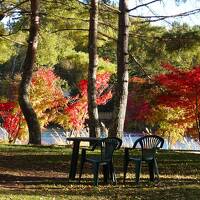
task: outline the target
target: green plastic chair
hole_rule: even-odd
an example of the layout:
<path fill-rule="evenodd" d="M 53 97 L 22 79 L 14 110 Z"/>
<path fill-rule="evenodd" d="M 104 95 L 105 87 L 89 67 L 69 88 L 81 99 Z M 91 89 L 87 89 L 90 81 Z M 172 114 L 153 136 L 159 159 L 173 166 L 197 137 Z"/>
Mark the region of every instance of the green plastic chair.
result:
<path fill-rule="evenodd" d="M 91 163 L 93 167 L 94 181 L 94 185 L 97 186 L 98 186 L 99 178 L 98 179 L 99 167 L 102 166 L 103 166 L 104 178 L 104 182 L 107 183 L 109 179 L 110 180 L 114 183 L 116 183 L 116 177 L 113 165 L 113 154 L 115 150 L 119 149 L 122 143 L 122 140 L 118 138 L 114 137 L 107 137 L 109 138 L 105 138 L 95 144 L 94 145 L 90 151 L 93 151 L 99 147 L 100 147 L 101 151 L 100 155 L 97 157 L 87 157 L 87 153 L 86 153 L 88 149 L 83 148 L 82 151 L 80 167 L 79 183 L 80 182 L 85 162 Z"/>
<path fill-rule="evenodd" d="M 162 148 L 164 143 L 164 139 L 158 136 L 154 135 L 149 135 L 140 138 L 136 140 L 132 148 L 125 148 L 124 161 L 124 182 L 125 184 L 126 175 L 128 167 L 128 165 L 130 161 L 134 161 L 136 165 L 135 164 L 135 169 L 136 183 L 139 184 L 142 162 L 146 162 L 148 165 L 149 169 L 150 181 L 154 181 L 155 180 L 154 176 L 156 173 L 158 181 L 159 179 L 159 174 L 157 162 L 156 157 L 156 151 L 160 148 Z M 141 148 L 141 155 L 138 157 L 131 156 L 129 151 L 135 149 L 136 147 Z"/>

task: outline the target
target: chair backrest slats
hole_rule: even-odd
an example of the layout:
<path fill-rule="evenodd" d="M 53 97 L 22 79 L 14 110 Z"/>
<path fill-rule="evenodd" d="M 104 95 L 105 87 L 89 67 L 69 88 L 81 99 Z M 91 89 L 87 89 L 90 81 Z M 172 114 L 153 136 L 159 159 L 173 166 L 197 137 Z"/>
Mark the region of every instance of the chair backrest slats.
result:
<path fill-rule="evenodd" d="M 142 150 L 142 157 L 143 159 L 152 158 L 155 156 L 156 151 L 158 148 L 162 148 L 164 143 L 164 139 L 158 136 L 154 135 L 147 135 L 149 136 L 145 136 L 140 138 L 136 140 L 133 146 L 134 149 L 138 144 L 139 144 Z"/>
<path fill-rule="evenodd" d="M 112 160 L 112 157 L 115 150 L 119 149 L 122 143 L 122 140 L 118 138 L 114 137 L 107 137 L 109 138 L 105 138 L 102 142 L 102 147 L 101 156 L 102 160 Z"/>

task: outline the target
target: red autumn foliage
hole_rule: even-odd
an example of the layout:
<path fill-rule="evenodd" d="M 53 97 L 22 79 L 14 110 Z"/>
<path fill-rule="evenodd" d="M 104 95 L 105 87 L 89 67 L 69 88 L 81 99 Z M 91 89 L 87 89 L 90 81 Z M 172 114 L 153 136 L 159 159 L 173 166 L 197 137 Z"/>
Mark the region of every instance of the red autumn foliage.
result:
<path fill-rule="evenodd" d="M 63 95 L 62 89 L 56 85 L 59 79 L 54 73 L 51 69 L 46 69 L 42 68 L 35 72 L 34 73 L 31 82 L 31 88 L 29 93 L 31 102 L 34 104 L 33 107 L 37 114 L 41 124 L 47 124 L 54 118 L 57 113 L 58 109 L 62 109 L 65 104 L 66 100 Z M 7 101 L 9 102 L 0 103 L 0 113 L 4 121 L 3 125 L 9 134 L 9 137 L 15 139 L 18 137 L 23 137 L 27 134 L 26 125 L 21 110 L 16 102 L 11 102 Z"/>
<path fill-rule="evenodd" d="M 184 109 L 185 113 L 184 119 L 188 121 L 199 121 L 199 116 L 200 94 L 200 66 L 195 66 L 192 70 L 188 71 L 182 71 L 168 64 L 167 65 L 163 65 L 163 67 L 169 71 L 170 73 L 166 74 L 162 74 L 156 77 L 155 79 L 159 84 L 165 88 L 165 93 L 164 93 L 158 97 L 158 102 L 159 104 L 173 108 L 177 108 L 178 107 Z"/>
<path fill-rule="evenodd" d="M 47 105 L 47 100 L 52 100 L 50 106 L 48 103 L 48 108 L 56 109 L 57 108 L 64 108 L 65 114 L 67 115 L 69 126 L 70 127 L 76 130 L 80 130 L 82 128 L 86 118 L 87 118 L 87 88 L 88 80 L 81 80 L 78 85 L 80 91 L 79 95 L 65 99 L 63 95 L 61 90 L 56 90 L 55 81 L 57 78 L 51 70 L 46 70 L 42 69 L 37 71 L 34 75 L 31 83 L 33 87 L 40 87 L 34 92 L 38 92 L 35 98 L 32 94 L 31 99 L 33 100 L 37 100 L 43 97 L 42 95 L 38 95 L 41 93 L 41 87 L 44 87 L 45 82 L 45 88 L 47 91 L 49 87 L 48 93 L 49 97 L 45 102 L 41 101 L 45 105 Z M 23 120 L 21 111 L 14 102 L 7 102 L 5 103 L 0 103 L 0 113 L 4 121 L 3 125 L 9 134 L 11 138 L 16 138 L 20 130 L 20 124 Z M 96 86 L 98 94 L 97 99 L 97 104 L 100 105 L 104 104 L 112 98 L 112 94 L 109 89 L 109 85 L 110 73 L 105 73 L 99 74 L 97 76 Z M 67 107 L 65 102 L 68 102 Z M 41 113 L 45 115 L 45 112 Z M 53 96 L 53 99 L 50 97 Z M 46 87 L 47 83 L 48 87 Z M 41 105 L 41 103 L 38 104 Z"/>
<path fill-rule="evenodd" d="M 14 112 L 14 108 L 15 110 L 16 108 L 16 103 L 12 102 L 3 102 L 1 103 L 0 104 L 0 114 L 3 120 L 3 126 L 9 134 L 9 140 L 15 140 L 17 138 L 19 130 L 20 130 L 20 122 L 22 119 L 22 114 L 20 109 L 17 109 L 18 110 Z"/>
<path fill-rule="evenodd" d="M 54 80 L 58 79 L 57 78 L 57 77 L 54 73 L 52 69 L 40 68 L 42 69 L 37 70 L 34 74 L 31 80 L 31 84 L 35 85 L 36 83 L 37 85 L 38 80 L 42 79 L 43 80 L 46 82 L 44 83 L 50 87 L 53 87 L 54 85 Z"/>
<path fill-rule="evenodd" d="M 143 122 L 145 121 L 147 116 L 150 115 L 151 111 L 151 106 L 149 102 L 143 97 L 139 98 L 136 98 L 137 93 L 133 92 L 130 92 L 128 98 L 127 104 L 126 119 L 126 124 L 129 123 L 131 123 L 133 121 L 138 121 Z"/>
<path fill-rule="evenodd" d="M 87 87 L 88 81 L 86 80 L 81 80 L 78 84 L 78 86 L 80 94 L 70 99 L 69 98 L 69 103 L 65 110 L 69 117 L 69 124 L 70 122 L 72 128 L 79 131 L 83 128 L 85 120 L 88 116 L 87 112 L 88 108 L 87 101 Z M 97 98 L 96 103 L 99 105 L 103 105 L 107 103 L 112 97 L 112 94 L 110 90 L 106 91 L 109 87 L 109 85 L 110 73 L 103 73 L 97 75 L 96 84 L 97 94 Z"/>
<path fill-rule="evenodd" d="M 196 103 L 200 104 L 198 98 L 200 94 L 200 68 L 198 65 L 197 67 L 190 71 L 185 71 L 175 70 L 171 67 L 171 73 L 167 74 L 162 74 L 156 77 L 155 79 L 160 85 L 165 87 L 166 89 L 165 94 L 161 95 L 158 100 L 159 103 L 170 107 L 179 107 L 183 108 L 187 110 L 192 110 L 196 107 Z M 198 100 L 197 102 L 195 101 Z"/>
<path fill-rule="evenodd" d="M 60 82 L 59 84 L 60 78 L 55 75 L 52 69 L 45 68 L 41 68 L 34 73 L 31 82 L 32 90 L 35 91 L 30 93 L 30 100 L 32 101 L 36 101 L 41 105 L 45 102 L 46 106 L 41 106 L 40 106 L 44 113 L 46 108 L 47 109 L 49 110 L 55 108 L 62 107 L 66 102 L 66 100 L 63 94 L 63 92 L 60 86 Z M 37 111 L 37 107 L 36 105 L 36 109 Z M 48 106 L 47 108 L 45 107 Z"/>
<path fill-rule="evenodd" d="M 13 110 L 15 107 L 15 103 L 13 102 L 3 102 L 1 103 L 0 104 L 0 112 L 6 111 L 7 112 Z"/>
<path fill-rule="evenodd" d="M 150 104 L 151 98 L 147 91 L 146 90 L 146 85 L 148 85 L 148 83 L 145 79 L 138 77 L 134 76 L 129 79 L 129 93 L 128 97 L 126 114 L 125 127 L 128 131 L 132 131 L 135 127 L 133 127 L 135 122 L 138 124 L 143 123 L 145 122 L 147 117 L 152 114 L 151 113 L 152 109 Z"/>

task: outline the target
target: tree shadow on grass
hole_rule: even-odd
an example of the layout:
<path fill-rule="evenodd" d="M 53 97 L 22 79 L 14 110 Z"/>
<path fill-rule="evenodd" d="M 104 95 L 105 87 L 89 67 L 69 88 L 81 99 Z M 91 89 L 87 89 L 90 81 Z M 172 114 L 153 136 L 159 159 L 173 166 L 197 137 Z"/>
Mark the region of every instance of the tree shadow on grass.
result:
<path fill-rule="evenodd" d="M 45 184 L 51 185 L 52 184 L 68 184 L 69 182 L 68 178 L 60 177 L 49 177 L 43 176 L 45 177 L 39 176 L 20 176 L 8 174 L 0 174 L 1 179 L 0 182 L 1 185 L 5 185 L 9 184 L 9 185 L 13 183 L 14 184 L 32 185 Z"/>
<path fill-rule="evenodd" d="M 53 184 L 41 185 L 40 184 L 36 185 L 27 185 L 19 187 L 12 185 L 12 187 L 8 187 L 9 191 L 7 195 L 16 195 L 20 194 L 25 195 L 50 197 L 54 196 L 59 197 L 59 196 L 66 197 L 63 199 L 67 199 L 67 196 L 74 197 L 74 199 L 95 199 L 91 197 L 98 199 L 148 199 L 154 200 L 161 199 L 199 199 L 200 191 L 200 186 L 194 184 L 194 180 L 190 179 L 183 179 L 181 184 L 171 184 L 171 182 L 175 183 L 176 179 L 170 180 L 166 179 L 162 179 L 159 183 L 154 184 L 147 181 L 145 179 L 141 181 L 141 184 L 139 185 L 128 183 L 125 186 L 121 183 L 115 186 L 109 185 L 104 185 L 100 184 L 100 186 L 96 187 L 92 186 L 92 182 L 88 179 L 83 182 L 84 183 L 78 184 L 77 182 L 71 183 L 73 182 L 61 182 L 62 184 L 58 183 L 57 185 Z M 0 190 L 0 196 L 6 194 L 4 190 Z M 5 191 L 7 189 L 4 187 Z"/>
<path fill-rule="evenodd" d="M 116 186 L 103 184 L 103 180 L 101 179 L 98 187 L 93 187 L 93 179 L 92 170 L 87 165 L 80 185 L 77 180 L 73 181 L 68 181 L 68 175 L 71 157 L 71 150 L 68 154 L 64 155 L 57 151 L 55 156 L 52 152 L 46 152 L 46 150 L 40 154 L 36 154 L 27 152 L 25 150 L 17 154 L 15 152 L 1 153 L 0 160 L 0 186 L 3 190 L 0 189 L 0 195 L 13 195 L 18 194 L 34 196 L 43 196 L 48 197 L 52 195 L 57 196 L 68 196 L 81 197 L 78 199 L 90 199 L 92 196 L 97 199 L 151 199 L 155 200 L 160 199 L 199 199 L 200 193 L 200 176 L 198 175 L 200 170 L 200 162 L 199 155 L 194 154 L 178 154 L 170 152 L 166 154 L 159 154 L 158 158 L 158 162 L 161 178 L 159 182 L 151 183 L 148 179 L 148 168 L 143 167 L 141 183 L 138 185 L 135 184 L 134 166 L 130 166 L 129 171 L 129 176 L 127 177 L 126 184 L 123 184 L 123 154 L 117 154 L 114 160 L 118 179 L 118 183 Z M 9 190 L 6 194 L 4 190 Z"/>
<path fill-rule="evenodd" d="M 0 168 L 4 168 L 8 170 L 28 170 L 26 171 L 37 170 L 50 171 L 61 172 L 69 168 L 69 165 L 71 157 L 64 155 L 15 155 L 11 156 L 0 156 Z"/>

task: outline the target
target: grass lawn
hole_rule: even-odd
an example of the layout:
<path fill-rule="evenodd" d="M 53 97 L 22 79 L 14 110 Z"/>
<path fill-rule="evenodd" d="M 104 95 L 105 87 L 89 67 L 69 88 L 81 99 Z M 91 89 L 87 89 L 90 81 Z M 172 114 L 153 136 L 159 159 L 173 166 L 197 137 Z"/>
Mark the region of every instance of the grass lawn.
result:
<path fill-rule="evenodd" d="M 134 179 L 134 165 L 130 165 L 126 185 L 123 184 L 123 149 L 116 152 L 114 159 L 118 180 L 118 184 L 114 186 L 112 185 L 104 185 L 100 176 L 100 183 L 99 187 L 94 187 L 92 180 L 92 173 L 89 165 L 84 168 L 81 184 L 76 181 L 69 181 L 68 176 L 71 152 L 71 148 L 62 146 L 62 147 L 54 146 L 48 147 L 4 145 L 0 145 L 0 200 L 30 200 L 54 200 L 67 199 L 80 200 L 85 199 L 89 200 L 98 199 L 137 199 L 152 199 L 150 200 L 164 199 L 168 200 L 175 199 L 180 200 L 184 199 L 188 200 L 195 199 L 200 199 L 200 154 L 187 152 L 161 151 L 158 154 L 158 162 L 160 174 L 160 181 L 153 183 L 148 181 L 148 172 L 145 164 L 142 170 L 141 184 L 135 186 Z"/>

